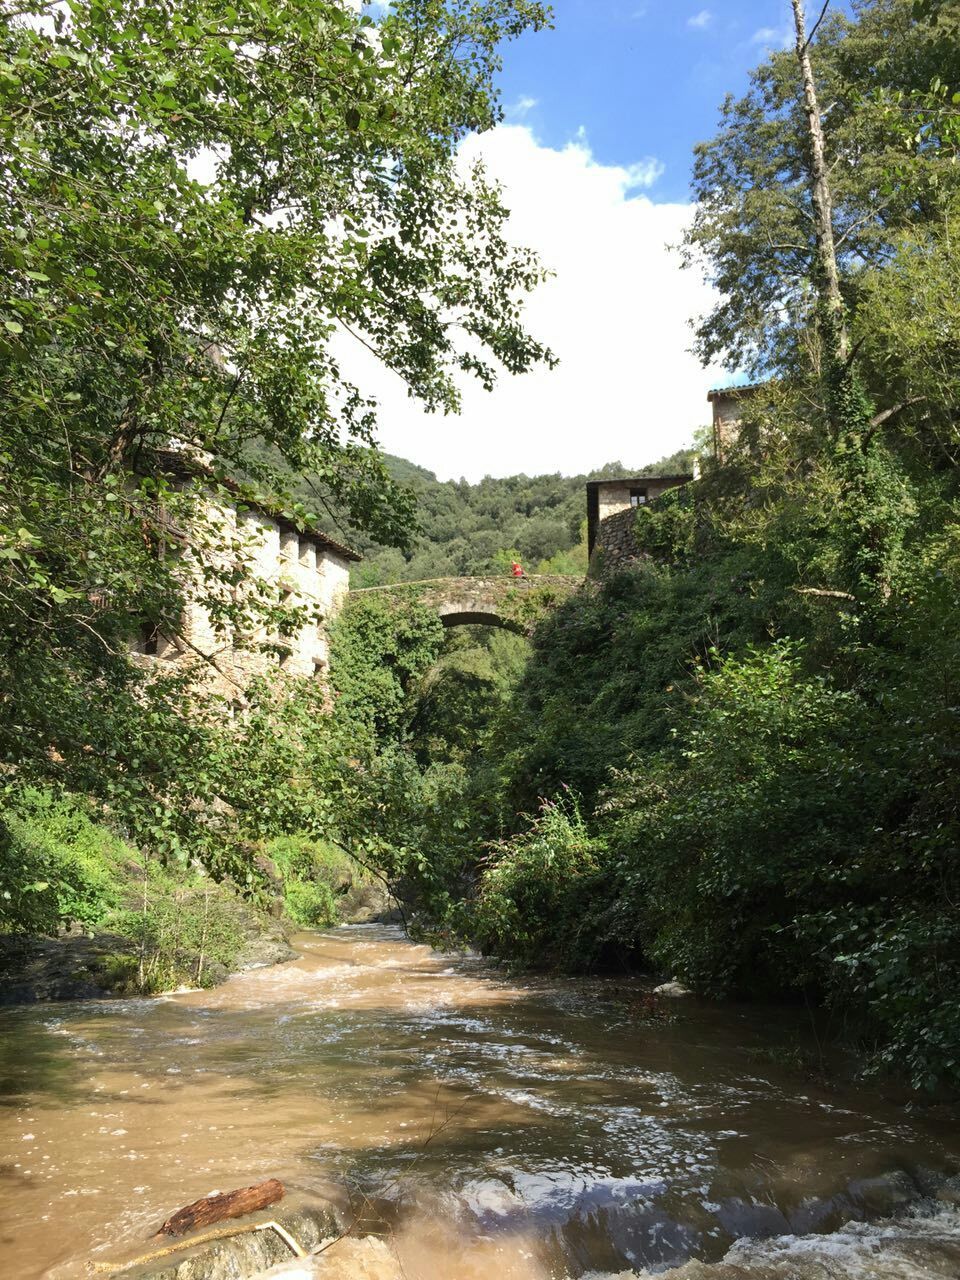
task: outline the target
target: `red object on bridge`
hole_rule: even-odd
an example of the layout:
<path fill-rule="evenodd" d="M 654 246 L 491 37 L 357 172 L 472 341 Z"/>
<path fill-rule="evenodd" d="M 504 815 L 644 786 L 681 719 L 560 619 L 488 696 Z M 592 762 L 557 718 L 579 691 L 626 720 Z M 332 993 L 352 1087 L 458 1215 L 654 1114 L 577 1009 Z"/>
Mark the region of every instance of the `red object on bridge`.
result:
<path fill-rule="evenodd" d="M 524 571 L 520 563 L 516 562 L 511 562 L 511 569 L 512 575 L 516 578 L 524 577 Z"/>

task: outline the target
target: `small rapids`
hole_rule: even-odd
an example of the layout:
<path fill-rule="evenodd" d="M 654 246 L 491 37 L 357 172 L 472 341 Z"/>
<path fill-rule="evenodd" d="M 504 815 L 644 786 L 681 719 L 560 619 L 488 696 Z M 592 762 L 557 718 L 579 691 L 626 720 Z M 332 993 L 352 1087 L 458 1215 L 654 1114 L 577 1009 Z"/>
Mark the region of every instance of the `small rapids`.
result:
<path fill-rule="evenodd" d="M 474 957 L 438 955 L 384 926 L 353 926 L 298 938 L 299 960 L 235 977 L 218 989 L 151 1000 L 93 1002 L 4 1011 L 0 1081 L 3 1196 L 0 1277 L 67 1280 L 90 1274 L 89 1264 L 135 1257 L 170 1211 L 203 1195 L 278 1176 L 298 1195 L 332 1201 L 351 1231 L 315 1258 L 284 1264 L 263 1275 L 344 1280 L 565 1280 L 659 1276 L 672 1280 L 908 1280 L 960 1276 L 960 1215 L 934 1198 L 939 1181 L 960 1171 L 960 1122 L 943 1108 L 910 1113 L 869 1092 L 821 1087 L 779 1063 L 809 1034 L 796 1010 L 680 1003 L 660 1011 L 633 980 L 514 980 Z"/>
<path fill-rule="evenodd" d="M 955 1280 L 960 1274 L 960 1215 L 943 1211 L 932 1217 L 908 1217 L 879 1224 L 852 1224 L 829 1235 L 785 1236 L 764 1240 L 745 1239 L 734 1244 L 721 1262 L 690 1261 L 676 1268 L 585 1273 L 581 1280 L 704 1280 L 919 1280 Z M 314 1263 L 296 1262 L 279 1266 L 262 1275 L 273 1280 L 405 1280 L 411 1274 L 402 1255 L 413 1253 L 406 1241 L 399 1246 L 375 1238 L 342 1241 L 344 1252 Z M 529 1251 L 520 1249 L 522 1262 L 531 1264 L 523 1270 L 513 1269 L 490 1254 L 488 1272 L 470 1270 L 470 1274 L 543 1280 L 563 1273 L 537 1268 Z M 467 1275 L 452 1252 L 447 1259 L 448 1270 L 431 1274 L 455 1277 Z M 476 1258 L 466 1264 L 476 1266 Z"/>

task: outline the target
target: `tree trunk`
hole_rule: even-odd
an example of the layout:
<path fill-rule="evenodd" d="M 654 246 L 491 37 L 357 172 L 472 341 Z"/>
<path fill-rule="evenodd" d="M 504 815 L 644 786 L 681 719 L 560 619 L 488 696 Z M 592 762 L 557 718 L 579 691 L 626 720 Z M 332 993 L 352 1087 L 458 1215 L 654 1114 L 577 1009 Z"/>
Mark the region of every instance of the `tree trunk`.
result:
<path fill-rule="evenodd" d="M 203 1198 L 180 1209 L 164 1222 L 156 1234 L 178 1236 L 199 1227 L 205 1227 L 225 1219 L 241 1217 L 267 1207 L 279 1201 L 284 1196 L 284 1185 L 276 1179 L 270 1179 L 260 1184 Z"/>
<path fill-rule="evenodd" d="M 824 334 L 829 360 L 838 365 L 845 364 L 848 358 L 849 346 L 844 304 L 841 293 L 834 232 L 832 195 L 826 161 L 822 122 L 813 70 L 810 57 L 803 0 L 792 0 L 796 32 L 796 49 L 802 82 L 810 145 L 810 178 L 820 279 L 818 283 L 824 315 L 827 321 Z"/>

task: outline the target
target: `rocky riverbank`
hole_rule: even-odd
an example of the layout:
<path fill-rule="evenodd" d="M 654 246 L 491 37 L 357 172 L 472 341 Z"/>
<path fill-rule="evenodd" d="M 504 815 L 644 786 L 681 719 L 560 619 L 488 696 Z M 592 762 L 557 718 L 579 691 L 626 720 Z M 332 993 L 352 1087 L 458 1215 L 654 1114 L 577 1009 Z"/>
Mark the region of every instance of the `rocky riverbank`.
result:
<path fill-rule="evenodd" d="M 294 930 L 389 918 L 392 904 L 383 885 L 349 858 L 339 846 L 303 836 L 285 836 L 224 851 L 224 862 L 242 868 L 235 881 L 225 874 L 212 875 L 194 860 L 152 858 L 117 834 L 83 798 L 28 788 L 0 817 L 0 1001 L 0 1005 L 154 994 L 183 988 L 216 986 L 232 973 L 292 959 L 286 935 Z"/>
<path fill-rule="evenodd" d="M 91 934 L 66 932 L 54 937 L 11 935 L 0 935 L 0 1005 L 16 1005 L 50 1001 L 98 999 L 131 994 L 131 975 L 135 974 L 139 960 L 137 944 L 132 938 L 109 932 Z M 230 973 L 291 960 L 295 954 L 287 941 L 285 928 L 277 921 L 270 921 L 251 913 L 247 933 L 232 968 L 216 960 L 205 967 L 203 986 L 213 986 L 229 977 Z"/>
<path fill-rule="evenodd" d="M 275 913 L 265 912 L 237 897 L 216 903 L 221 925 L 225 915 L 236 942 L 225 959 L 203 958 L 195 946 L 187 946 L 177 955 L 177 967 L 169 972 L 181 978 L 166 985 L 162 982 L 141 993 L 138 972 L 141 964 L 140 945 L 136 938 L 107 929 L 99 931 L 64 930 L 55 936 L 0 935 L 0 1005 L 18 1005 L 52 1001 L 83 1000 L 156 993 L 183 985 L 216 986 L 234 973 L 290 961 L 295 955 L 287 936 L 302 926 L 281 913 L 282 903 L 278 898 Z M 395 909 L 384 886 L 366 880 L 348 880 L 338 887 L 337 905 L 340 924 L 393 921 Z M 200 974 L 201 982 L 190 981 L 188 976 Z"/>
<path fill-rule="evenodd" d="M 130 995 L 140 959 L 137 943 L 130 937 L 108 931 L 99 933 L 64 932 L 55 937 L 31 937 L 20 934 L 0 934 L 0 1005 L 31 1005 L 44 1001 L 69 1000 L 93 1000 Z M 232 965 L 219 960 L 207 961 L 202 972 L 202 986 L 215 987 L 233 974 L 293 960 L 296 953 L 288 942 L 288 934 L 301 927 L 295 922 L 246 908 L 238 901 L 236 914 L 243 936 Z M 393 923 L 397 913 L 384 886 L 363 881 L 344 887 L 339 913 L 341 924 Z M 197 972 L 197 953 L 183 957 L 184 968 Z"/>

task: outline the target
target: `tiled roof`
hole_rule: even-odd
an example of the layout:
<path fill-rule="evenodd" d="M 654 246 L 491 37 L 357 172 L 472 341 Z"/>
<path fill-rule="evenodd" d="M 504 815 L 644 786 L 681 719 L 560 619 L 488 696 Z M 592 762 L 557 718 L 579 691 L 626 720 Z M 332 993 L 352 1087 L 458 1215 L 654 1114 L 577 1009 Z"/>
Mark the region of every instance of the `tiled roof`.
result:
<path fill-rule="evenodd" d="M 243 504 L 272 520 L 283 530 L 309 536 L 320 547 L 326 548 L 346 560 L 356 562 L 362 561 L 362 556 L 351 548 L 306 522 L 298 522 L 267 502 L 256 502 L 245 496 L 239 483 L 228 478 L 223 478 L 218 481 L 229 491 L 239 497 Z M 193 476 L 209 473 L 209 468 L 199 460 L 191 458 L 180 451 L 167 449 L 154 452 L 158 470 L 174 475 Z"/>
<path fill-rule="evenodd" d="M 764 387 L 767 383 L 758 382 L 748 384 L 732 385 L 727 387 L 710 389 L 706 398 L 711 401 L 722 398 L 737 398 L 742 395 L 754 393 Z"/>
<path fill-rule="evenodd" d="M 609 485 L 632 485 L 639 486 L 654 484 L 680 484 L 692 481 L 694 477 L 689 473 L 673 475 L 652 475 L 636 477 L 615 477 L 599 480 L 588 481 L 586 486 L 588 490 L 596 489 Z"/>

